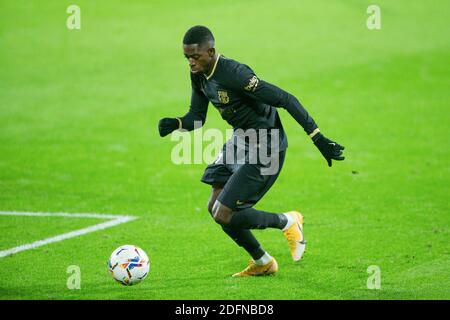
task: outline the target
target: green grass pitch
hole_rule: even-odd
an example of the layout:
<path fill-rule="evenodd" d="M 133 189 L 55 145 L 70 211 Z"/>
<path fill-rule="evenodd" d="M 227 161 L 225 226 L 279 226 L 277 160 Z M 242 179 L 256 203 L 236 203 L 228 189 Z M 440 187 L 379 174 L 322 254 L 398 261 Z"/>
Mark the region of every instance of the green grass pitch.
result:
<path fill-rule="evenodd" d="M 23 1 L 0 0 L 0 211 L 51 212 L 89 212 L 138 216 L 137 220 L 108 229 L 0 258 L 0 299 L 450 299 L 449 118 L 450 56 L 448 2 L 439 0 L 420 2 L 380 0 L 382 30 L 369 30 L 366 26 L 368 1 L 219 1 L 91 1 Z M 169 157 L 175 142 L 158 137 L 157 122 L 161 117 L 182 115 L 187 111 L 190 95 L 189 69 L 181 51 L 181 39 L 186 29 L 195 24 L 206 24 L 214 32 L 219 53 L 250 65 L 260 77 L 298 96 L 325 134 L 346 146 L 346 160 L 330 168 L 303 131 L 284 109 L 279 111 L 289 139 L 286 164 L 277 182 L 256 208 L 277 212 L 299 209 L 305 216 L 305 231 L 309 246 L 301 263 L 293 264 L 285 240 L 279 230 L 255 231 L 257 237 L 281 267 L 274 277 L 234 279 L 229 276 L 245 267 L 249 257 L 229 239 L 207 213 L 206 204 L 211 189 L 199 181 L 205 165 L 174 165 Z M 89 226 L 92 220 L 55 218 L 1 216 L 0 221 L 0 250 Z M 145 282 L 133 287 L 122 287 L 112 280 L 105 265 L 112 250 L 125 243 L 141 246 L 151 258 L 151 271 Z M 77 4 L 81 10 L 81 30 L 70 30 L 66 28 L 67 6 Z M 67 289 L 67 266 L 78 265 L 81 271 L 81 290 Z M 374 265 L 381 269 L 381 289 L 367 289 L 368 267 Z M 211 105 L 205 128 L 229 128 Z"/>

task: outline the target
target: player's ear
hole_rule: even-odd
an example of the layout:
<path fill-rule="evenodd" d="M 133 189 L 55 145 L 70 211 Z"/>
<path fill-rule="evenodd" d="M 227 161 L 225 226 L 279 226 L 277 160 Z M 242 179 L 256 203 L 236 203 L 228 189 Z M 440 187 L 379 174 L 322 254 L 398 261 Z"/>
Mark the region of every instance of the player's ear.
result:
<path fill-rule="evenodd" d="M 208 56 L 212 58 L 215 55 L 216 51 L 214 47 L 213 47 L 211 48 L 210 48 L 207 50 L 208 54 Z"/>

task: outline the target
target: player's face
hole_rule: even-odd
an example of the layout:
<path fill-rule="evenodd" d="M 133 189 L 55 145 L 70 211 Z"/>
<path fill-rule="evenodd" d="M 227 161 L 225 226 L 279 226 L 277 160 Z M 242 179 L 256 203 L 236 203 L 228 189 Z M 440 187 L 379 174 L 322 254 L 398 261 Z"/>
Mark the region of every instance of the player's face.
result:
<path fill-rule="evenodd" d="M 215 53 L 215 49 L 211 48 L 207 45 L 202 46 L 197 44 L 192 44 L 188 45 L 183 45 L 184 55 L 188 61 L 190 69 L 192 73 L 208 73 L 212 63 Z"/>

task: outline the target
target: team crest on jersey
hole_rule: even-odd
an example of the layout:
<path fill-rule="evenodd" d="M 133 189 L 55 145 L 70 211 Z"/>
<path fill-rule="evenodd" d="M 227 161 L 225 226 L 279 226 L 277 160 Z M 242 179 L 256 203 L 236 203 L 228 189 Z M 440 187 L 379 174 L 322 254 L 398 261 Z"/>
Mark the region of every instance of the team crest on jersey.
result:
<path fill-rule="evenodd" d="M 227 91 L 218 91 L 218 95 L 219 101 L 223 104 L 227 104 L 229 101 L 229 97 Z"/>
<path fill-rule="evenodd" d="M 254 92 L 259 82 L 259 78 L 258 80 L 257 76 L 253 76 L 249 81 L 248 85 L 243 88 L 247 91 Z"/>

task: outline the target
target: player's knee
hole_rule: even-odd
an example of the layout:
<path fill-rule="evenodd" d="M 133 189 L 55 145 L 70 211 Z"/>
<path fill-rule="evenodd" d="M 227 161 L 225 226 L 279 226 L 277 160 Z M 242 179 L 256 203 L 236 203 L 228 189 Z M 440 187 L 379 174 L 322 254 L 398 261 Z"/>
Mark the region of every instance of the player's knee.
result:
<path fill-rule="evenodd" d="M 211 195 L 208 201 L 207 206 L 208 211 L 214 218 L 213 209 L 216 202 L 217 198 L 222 190 L 221 188 L 216 186 L 217 185 L 213 185 L 213 190 Z"/>
<path fill-rule="evenodd" d="M 213 207 L 216 200 L 217 199 L 209 199 L 207 205 L 208 212 L 213 216 Z"/>
<path fill-rule="evenodd" d="M 232 211 L 227 208 L 223 206 L 222 206 L 217 202 L 216 202 L 213 207 L 213 208 L 212 212 L 214 220 L 219 224 L 224 225 L 230 224 L 229 223 L 231 219 Z"/>
<path fill-rule="evenodd" d="M 215 222 L 221 225 L 226 225 L 228 224 L 230 219 L 225 214 L 218 212 L 216 213 L 215 213 L 213 217 L 214 217 Z"/>

